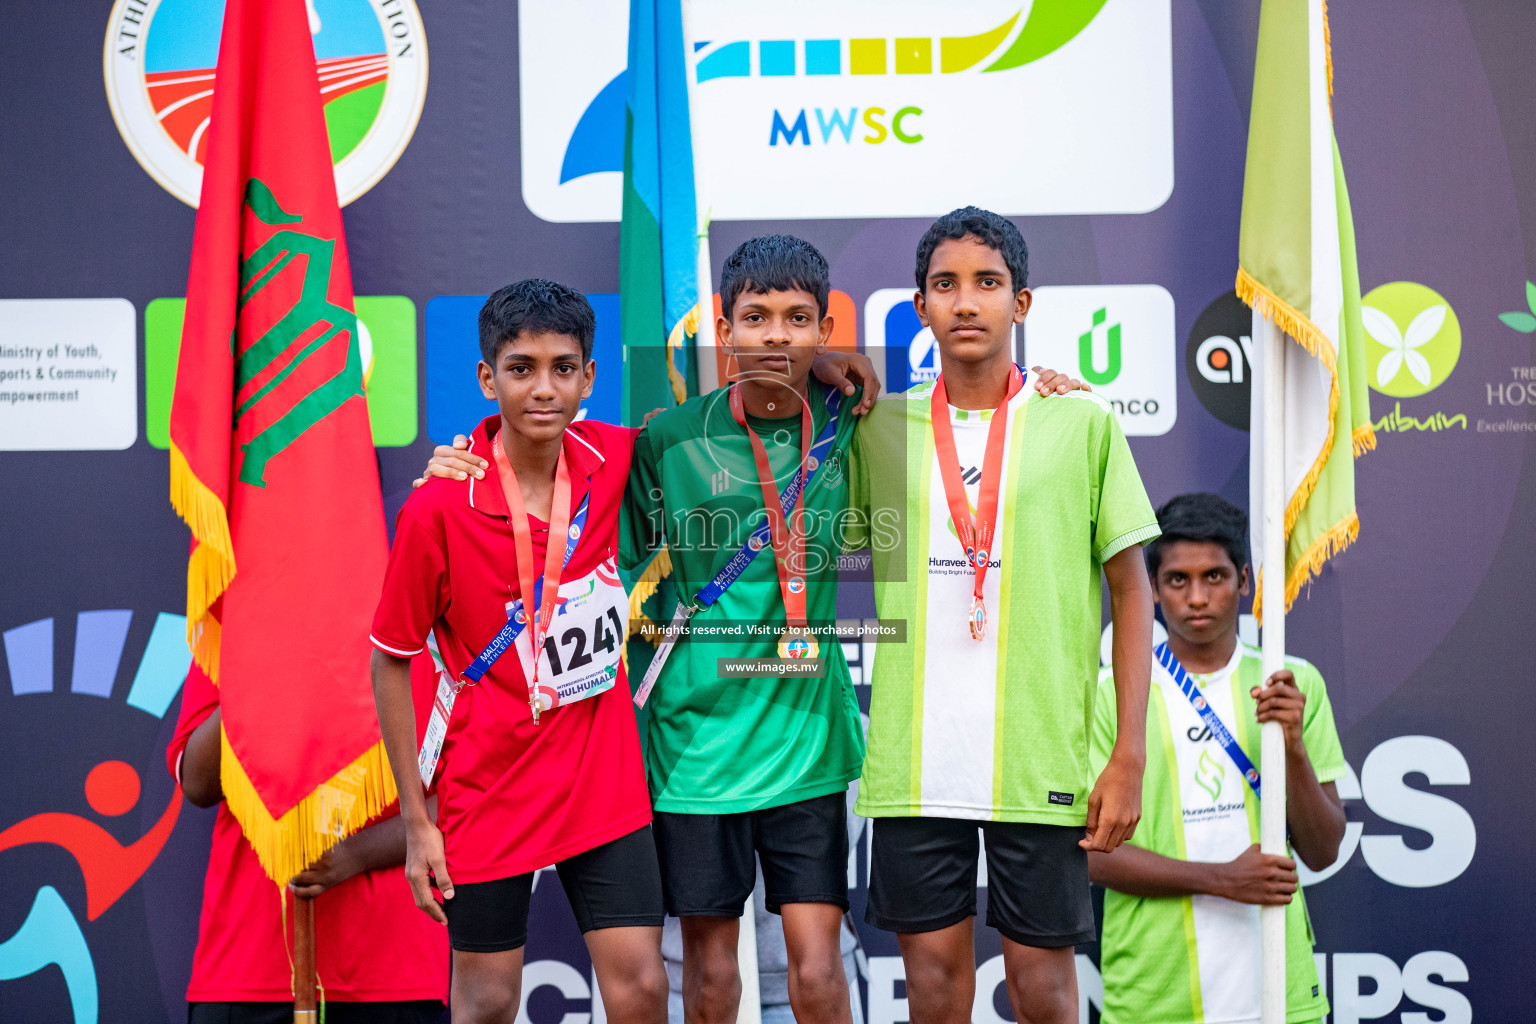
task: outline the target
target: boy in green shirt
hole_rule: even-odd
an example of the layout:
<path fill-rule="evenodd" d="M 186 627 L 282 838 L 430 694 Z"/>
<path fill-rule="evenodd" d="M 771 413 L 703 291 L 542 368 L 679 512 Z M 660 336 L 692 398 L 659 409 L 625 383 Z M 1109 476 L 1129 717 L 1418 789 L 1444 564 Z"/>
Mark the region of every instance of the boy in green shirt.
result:
<path fill-rule="evenodd" d="M 1261 1014 L 1260 905 L 1286 905 L 1288 1021 L 1316 1022 L 1330 1012 L 1313 963 L 1311 927 L 1293 859 L 1259 852 L 1259 797 L 1236 762 L 1258 763 L 1261 723 L 1279 721 L 1285 738 L 1287 821 L 1291 845 L 1301 860 L 1316 871 L 1335 861 L 1346 822 L 1335 781 L 1347 771 L 1324 682 L 1313 665 L 1293 657 L 1261 687 L 1261 653 L 1238 640 L 1239 599 L 1249 593 L 1245 514 L 1215 494 L 1185 494 L 1171 500 L 1157 512 L 1162 536 L 1148 547 L 1148 569 L 1170 636 L 1156 657 L 1145 733 L 1150 750 L 1145 777 L 1144 817 L 1133 841 L 1111 853 L 1090 853 L 1091 878 L 1106 887 L 1102 949 L 1105 1024 L 1187 1024 L 1257 1022 Z M 1101 679 L 1093 729 L 1093 758 L 1098 765 L 1108 757 L 1118 730 L 1106 670 Z M 1212 713 L 1241 748 L 1235 760 L 1205 720 Z M 1194 677 L 1187 693 L 1166 664 Z"/>
<path fill-rule="evenodd" d="M 848 537 L 850 548 L 872 543 L 877 614 L 909 623 L 907 642 L 882 644 L 875 658 L 867 753 L 856 811 L 874 819 L 868 922 L 899 933 L 913 1024 L 969 1024 L 975 984 L 973 925 L 979 829 L 987 835 L 988 921 L 1001 932 L 1008 991 L 1019 1021 L 1073 1023 L 1077 1013 L 1073 945 L 1094 938 L 1086 851 L 1110 851 L 1130 836 L 1139 817 L 1144 737 L 1126 729 L 1094 779 L 1087 759 L 1101 613 L 1101 571 L 1108 581 L 1116 649 L 1115 698 L 1124 722 L 1141 724 L 1147 702 L 1152 601 L 1139 546 L 1157 535 L 1155 518 L 1112 410 L 1101 398 L 1079 391 L 1045 400 L 1031 391 L 1012 359 L 1012 329 L 1028 314 L 1027 249 L 1014 224 L 972 206 L 947 214 L 928 229 L 917 250 L 915 310 L 935 336 L 941 363 L 940 379 L 878 401 L 855 437 L 852 506 L 868 534 Z"/>

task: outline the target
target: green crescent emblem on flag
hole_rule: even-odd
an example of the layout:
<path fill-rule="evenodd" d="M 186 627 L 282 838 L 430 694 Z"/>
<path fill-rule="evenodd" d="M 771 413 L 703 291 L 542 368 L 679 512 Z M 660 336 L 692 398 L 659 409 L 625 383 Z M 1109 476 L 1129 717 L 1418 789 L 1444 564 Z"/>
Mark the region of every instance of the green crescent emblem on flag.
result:
<path fill-rule="evenodd" d="M 321 324 L 326 325 L 315 337 L 235 408 L 234 421 L 236 431 L 245 416 L 299 367 L 343 331 L 349 334 L 347 358 L 342 370 L 295 402 L 288 410 L 241 445 L 244 455 L 238 478 L 244 483 L 264 488 L 264 469 L 270 460 L 350 398 L 364 394 L 356 313 L 328 300 L 335 242 L 286 226 L 272 235 L 241 262 L 237 314 L 299 256 L 305 257 L 301 293 L 291 306 L 265 333 L 242 352 L 236 351 L 235 383 L 236 395 L 277 361 L 293 343 Z M 254 176 L 247 181 L 243 204 L 265 225 L 292 225 L 302 222 L 302 215 L 287 213 L 266 184 Z M 237 346 L 238 322 L 230 344 Z"/>

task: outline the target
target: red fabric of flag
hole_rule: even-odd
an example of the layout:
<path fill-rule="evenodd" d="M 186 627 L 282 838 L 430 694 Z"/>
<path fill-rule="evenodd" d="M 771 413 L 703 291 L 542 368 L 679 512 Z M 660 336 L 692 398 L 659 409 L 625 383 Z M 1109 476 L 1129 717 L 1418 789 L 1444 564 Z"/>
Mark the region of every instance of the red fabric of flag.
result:
<path fill-rule="evenodd" d="M 282 882 L 383 810 L 396 796 L 379 736 L 368 675 L 368 625 L 382 582 L 387 549 L 378 475 L 367 412 L 350 271 L 304 0 L 227 0 L 170 426 L 172 503 L 194 532 L 188 571 L 188 626 L 196 660 L 221 687 L 224 794 L 269 875 Z"/>

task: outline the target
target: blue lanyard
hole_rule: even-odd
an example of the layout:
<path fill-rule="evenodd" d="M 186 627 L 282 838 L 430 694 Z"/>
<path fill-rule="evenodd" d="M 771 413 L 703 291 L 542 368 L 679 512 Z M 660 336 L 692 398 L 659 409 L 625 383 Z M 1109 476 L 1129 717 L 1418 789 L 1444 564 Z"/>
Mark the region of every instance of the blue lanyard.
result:
<path fill-rule="evenodd" d="M 1259 772 L 1198 688 L 1193 678 L 1173 654 L 1165 641 L 1154 649 L 1154 655 L 1179 687 L 1211 733 L 1246 780 L 1256 797 L 1261 797 L 1261 782 Z"/>
<path fill-rule="evenodd" d="M 528 616 L 522 616 L 523 621 L 518 621 L 517 611 L 522 606 L 519 600 L 508 615 L 506 623 L 484 649 L 464 671 L 461 675 L 468 685 L 477 683 L 491 667 L 514 643 L 526 627 Z M 568 565 L 585 530 L 590 496 L 590 491 L 583 498 L 579 507 L 573 516 L 567 534 L 567 539 L 562 567 Z M 537 577 L 534 586 L 534 601 L 536 606 L 542 603 L 542 577 Z"/>
<path fill-rule="evenodd" d="M 695 597 L 695 608 L 710 607 L 742 574 L 761 550 L 769 545 L 770 525 L 765 517 L 739 550 Z M 836 432 L 842 395 L 837 390 L 830 390 L 827 399 L 829 418 L 810 449 L 811 457 L 817 460 L 815 468 L 805 473 L 796 472 L 779 497 L 786 519 L 795 507 L 803 488 L 807 488 L 825 460 L 825 449 L 831 443 Z"/>

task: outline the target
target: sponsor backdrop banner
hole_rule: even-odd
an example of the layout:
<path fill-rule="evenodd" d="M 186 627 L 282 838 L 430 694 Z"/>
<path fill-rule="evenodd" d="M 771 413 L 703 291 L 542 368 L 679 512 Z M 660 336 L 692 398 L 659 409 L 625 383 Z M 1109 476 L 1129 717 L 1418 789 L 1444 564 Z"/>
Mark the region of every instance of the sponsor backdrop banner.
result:
<path fill-rule="evenodd" d="M 1351 773 L 1340 785 L 1351 822 L 1338 864 L 1309 879 L 1317 954 L 1336 1021 L 1507 1021 L 1526 1017 L 1536 892 L 1528 877 L 1536 814 L 1529 770 L 1532 586 L 1536 573 L 1536 285 L 1536 95 L 1529 86 L 1536 8 L 1501 0 L 1360 0 L 1331 8 L 1335 119 L 1357 224 L 1377 450 L 1358 463 L 1361 539 L 1315 581 L 1291 616 L 1292 652 L 1316 662 L 1328 682 Z M 222 5 L 184 0 L 116 0 L 115 4 L 27 4 L 8 12 L 0 228 L 13 253 L 0 270 L 0 869 L 0 1018 L 9 1021 L 182 1021 L 212 817 L 182 802 L 163 766 L 188 661 L 182 618 L 187 533 L 168 503 L 166 432 Z M 1245 502 L 1251 320 L 1232 294 L 1258 0 L 1013 0 L 736 4 L 698 3 L 702 177 L 717 257 L 762 230 L 793 230 L 818 244 L 831 261 L 842 343 L 866 348 L 896 391 L 937 373 L 933 342 L 911 311 L 912 251 L 928 217 L 968 201 L 1017 217 L 1031 248 L 1036 307 L 1018 338 L 1024 359 L 1076 373 L 1113 402 L 1155 502 L 1197 488 Z M 435 442 L 467 429 L 489 408 L 470 384 L 478 297 L 519 276 L 551 276 L 588 292 L 599 314 L 599 385 L 586 414 L 616 417 L 622 355 L 617 295 L 626 8 L 622 0 L 523 3 L 312 0 L 311 23 L 367 350 L 370 412 L 390 521 Z M 523 1017 L 534 1024 L 589 1024 L 601 1018 L 586 954 L 552 873 L 536 888 Z M 865 929 L 867 1024 L 908 1018 L 894 936 Z M 977 1022 L 1010 1020 L 996 934 L 979 927 Z M 1101 991 L 1094 946 L 1078 955 L 1084 1020 L 1095 1020 Z M 856 916 L 864 909 L 869 849 L 861 836 L 848 863 Z M 868 584 L 844 588 L 846 616 L 873 614 Z M 850 650 L 862 700 L 873 646 Z"/>

